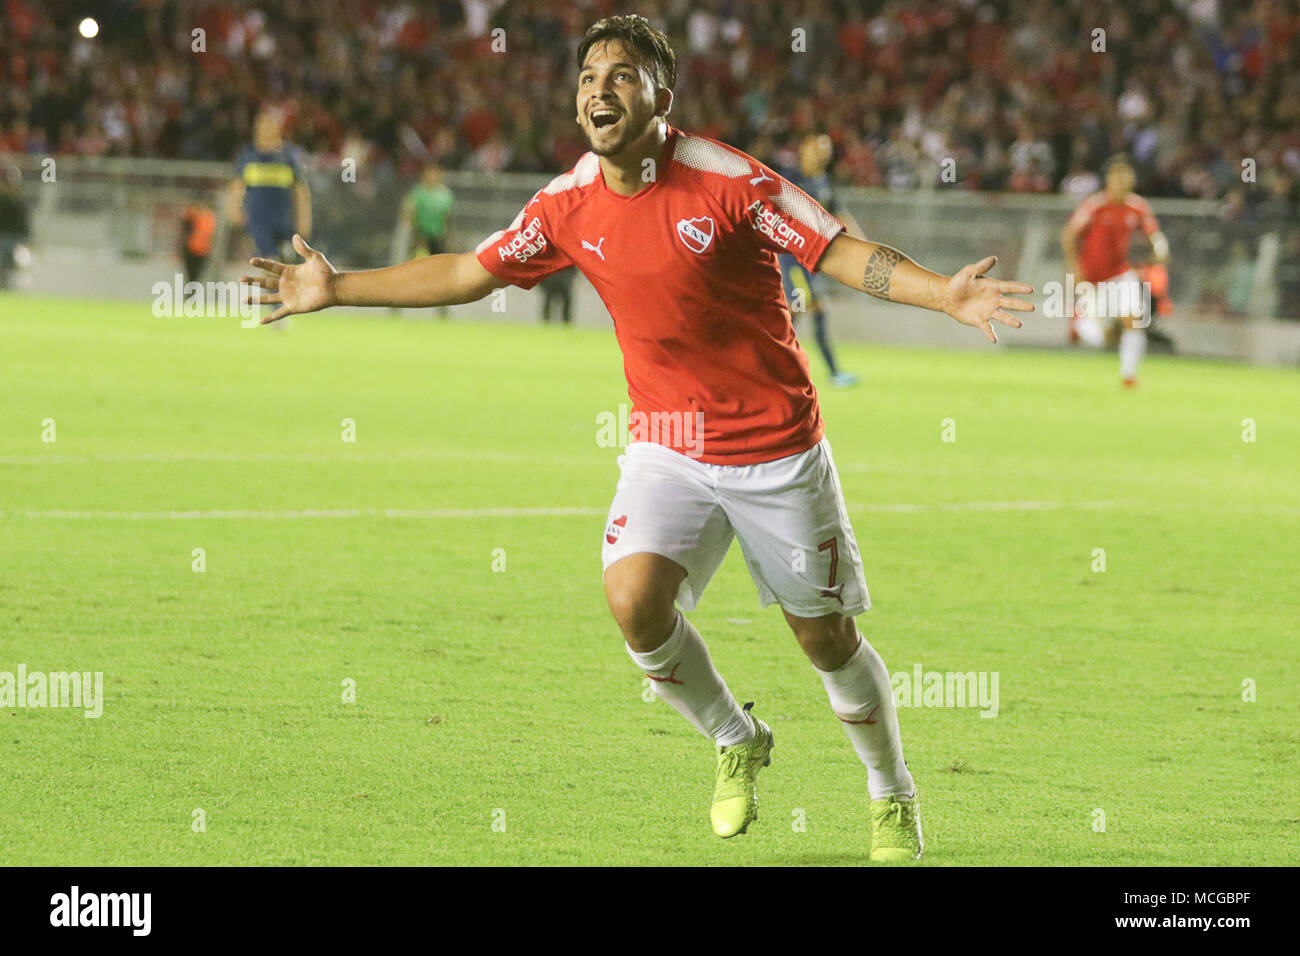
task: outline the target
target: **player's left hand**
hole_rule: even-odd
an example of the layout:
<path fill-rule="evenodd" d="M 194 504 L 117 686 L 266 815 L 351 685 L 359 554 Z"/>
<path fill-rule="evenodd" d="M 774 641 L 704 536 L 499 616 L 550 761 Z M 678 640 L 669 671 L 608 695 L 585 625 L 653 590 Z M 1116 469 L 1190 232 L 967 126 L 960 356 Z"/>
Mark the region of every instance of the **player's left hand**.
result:
<path fill-rule="evenodd" d="M 268 290 L 257 293 L 252 303 L 279 305 L 274 312 L 259 319 L 259 325 L 273 322 L 290 315 L 314 312 L 338 304 L 336 291 L 339 273 L 320 252 L 310 247 L 300 235 L 295 234 L 292 239 L 293 247 L 304 260 L 302 264 L 292 265 L 265 258 L 250 258 L 250 264 L 266 272 L 266 276 L 243 276 L 240 280 L 242 284 Z"/>
<path fill-rule="evenodd" d="M 984 275 L 997 263 L 997 256 L 989 256 L 978 262 L 966 265 L 949 280 L 944 290 L 944 312 L 960 323 L 980 329 L 992 343 L 998 340 L 990 321 L 995 320 L 1013 328 L 1020 328 L 1023 323 L 1009 312 L 1031 312 L 1035 308 L 1032 303 L 1010 296 L 1031 294 L 1034 290 L 1030 285 L 1015 281 L 991 279 Z"/>

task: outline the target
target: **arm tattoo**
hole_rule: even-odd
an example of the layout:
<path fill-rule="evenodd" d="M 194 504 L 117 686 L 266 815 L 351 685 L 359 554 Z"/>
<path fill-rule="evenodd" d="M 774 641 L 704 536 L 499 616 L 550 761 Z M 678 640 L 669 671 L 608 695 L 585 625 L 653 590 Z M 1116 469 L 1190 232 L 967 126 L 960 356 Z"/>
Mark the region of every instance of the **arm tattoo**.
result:
<path fill-rule="evenodd" d="M 863 289 L 874 297 L 890 300 L 890 284 L 896 265 L 907 257 L 891 247 L 880 245 L 870 256 L 863 277 Z"/>

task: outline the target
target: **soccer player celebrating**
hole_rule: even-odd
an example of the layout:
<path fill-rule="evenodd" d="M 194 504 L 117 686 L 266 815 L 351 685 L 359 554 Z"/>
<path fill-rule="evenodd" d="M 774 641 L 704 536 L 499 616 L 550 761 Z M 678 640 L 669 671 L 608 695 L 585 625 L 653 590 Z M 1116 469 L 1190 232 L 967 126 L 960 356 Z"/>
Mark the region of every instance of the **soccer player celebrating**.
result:
<path fill-rule="evenodd" d="M 711 820 L 722 838 L 743 833 L 757 815 L 756 774 L 771 761 L 773 731 L 737 701 L 714 666 L 704 641 L 682 612 L 692 610 L 736 536 L 764 604 L 779 603 L 795 637 L 824 682 L 832 707 L 866 768 L 872 831 L 871 860 L 906 860 L 922 854 L 919 799 L 903 755 L 892 689 L 884 663 L 856 628 L 855 618 L 870 605 L 863 569 L 803 351 L 795 338 L 775 256 L 783 252 L 853 288 L 884 299 L 941 311 L 997 341 L 991 322 L 1020 327 L 1013 313 L 1034 308 L 1016 295 L 1034 291 L 1024 284 L 987 278 L 994 256 L 967 266 L 951 277 L 928 271 L 891 247 L 848 237 L 841 223 L 786 180 L 740 151 L 668 126 L 677 63 L 667 39 L 640 16 L 601 19 L 588 30 L 578 48 L 577 117 L 592 150 L 533 197 L 508 228 L 485 239 L 473 254 L 435 256 L 379 270 L 338 273 L 322 254 L 295 237 L 302 264 L 253 259 L 270 276 L 246 279 L 264 287 L 257 300 L 280 306 L 266 321 L 332 306 L 426 306 L 474 301 L 510 283 L 528 289 L 545 276 L 573 264 L 592 282 L 612 314 L 633 404 L 632 431 L 605 530 L 603 554 L 605 596 L 632 658 L 652 680 L 656 692 L 717 745 L 717 766 Z"/>
<path fill-rule="evenodd" d="M 1082 340 L 1095 347 L 1102 345 L 1104 337 L 1100 319 L 1119 319 L 1123 325 L 1119 345 L 1122 383 L 1129 388 L 1136 387 L 1137 373 L 1147 345 L 1146 327 L 1150 320 L 1141 282 L 1129 259 L 1130 240 L 1134 229 L 1140 229 L 1149 239 L 1156 264 L 1162 270 L 1168 258 L 1169 246 L 1148 203 L 1134 192 L 1135 174 L 1126 157 L 1114 157 L 1106 166 L 1104 189 L 1084 199 L 1069 220 L 1061 236 L 1067 272 L 1092 285 L 1093 296 L 1081 298 L 1078 314 L 1070 317 L 1070 341 Z"/>

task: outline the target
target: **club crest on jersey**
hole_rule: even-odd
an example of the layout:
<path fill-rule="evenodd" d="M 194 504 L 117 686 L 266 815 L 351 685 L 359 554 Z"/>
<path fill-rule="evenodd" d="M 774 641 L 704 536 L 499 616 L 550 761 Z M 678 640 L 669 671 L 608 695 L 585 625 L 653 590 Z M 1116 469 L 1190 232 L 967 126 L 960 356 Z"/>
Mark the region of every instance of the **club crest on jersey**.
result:
<path fill-rule="evenodd" d="M 607 526 L 605 538 L 607 543 L 611 545 L 616 544 L 621 534 L 627 523 L 628 515 L 623 515 L 610 522 Z"/>
<path fill-rule="evenodd" d="M 677 229 L 679 236 L 688 249 L 698 254 L 703 254 L 709 247 L 714 239 L 715 231 L 714 221 L 711 217 L 705 216 L 692 219 L 682 219 L 677 222 Z"/>

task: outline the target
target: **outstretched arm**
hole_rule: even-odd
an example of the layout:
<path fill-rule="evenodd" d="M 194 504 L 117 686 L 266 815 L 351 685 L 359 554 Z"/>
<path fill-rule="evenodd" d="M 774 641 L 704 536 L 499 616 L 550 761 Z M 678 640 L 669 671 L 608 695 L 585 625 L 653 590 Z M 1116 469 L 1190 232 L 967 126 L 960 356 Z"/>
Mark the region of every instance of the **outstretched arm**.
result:
<path fill-rule="evenodd" d="M 305 260 L 302 264 L 290 265 L 271 259 L 253 258 L 249 263 L 269 274 L 265 276 L 243 276 L 242 282 L 259 286 L 264 290 L 253 299 L 256 303 L 279 305 L 275 312 L 260 321 L 265 324 L 293 314 L 307 313 L 334 306 L 428 307 L 459 304 L 475 301 L 508 284 L 489 273 L 472 253 L 429 256 L 391 267 L 353 272 L 338 272 L 319 251 L 310 247 L 298 234 L 293 239 L 294 248 Z"/>
<path fill-rule="evenodd" d="M 960 323 L 981 329 L 990 342 L 997 342 L 991 319 L 1017 329 L 1023 324 L 1010 311 L 1033 312 L 1033 304 L 1012 296 L 1033 293 L 1033 287 L 1020 282 L 990 279 L 984 275 L 997 261 L 996 255 L 968 265 L 950 277 L 925 269 L 897 250 L 883 244 L 859 240 L 842 233 L 829 244 L 817 268 L 846 286 L 886 300 L 944 312 Z"/>

